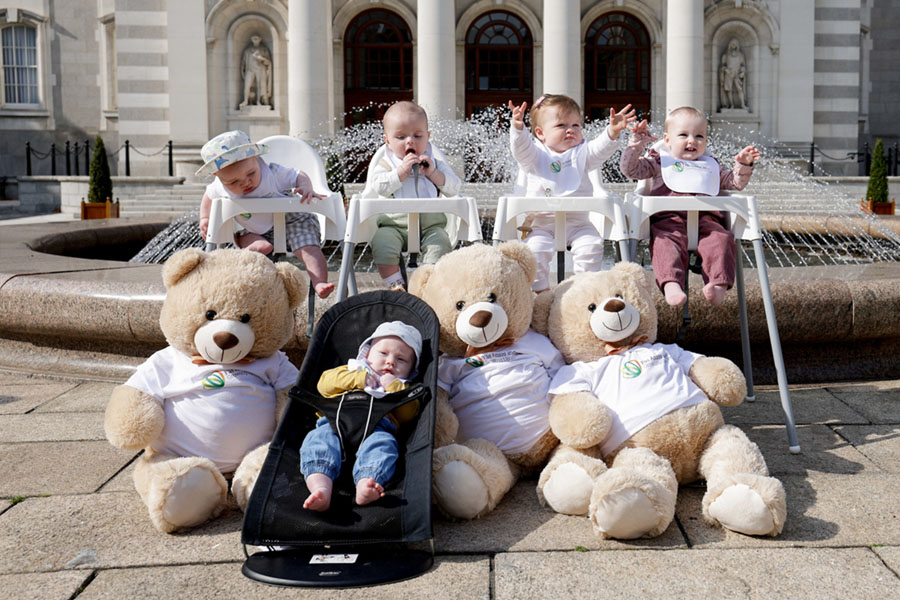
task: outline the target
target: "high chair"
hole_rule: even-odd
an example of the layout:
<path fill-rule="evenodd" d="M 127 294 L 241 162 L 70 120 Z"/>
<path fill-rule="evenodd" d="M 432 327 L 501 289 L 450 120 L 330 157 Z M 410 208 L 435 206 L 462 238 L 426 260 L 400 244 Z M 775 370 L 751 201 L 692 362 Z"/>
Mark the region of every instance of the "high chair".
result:
<path fill-rule="evenodd" d="M 408 213 L 408 235 L 407 252 L 411 254 L 418 253 L 420 241 L 419 214 L 424 213 L 445 213 L 447 217 L 447 230 L 452 247 L 459 241 L 473 242 L 482 240 L 477 204 L 474 198 L 461 196 L 429 198 L 384 198 L 376 196 L 368 180 L 363 192 L 350 198 L 342 254 L 342 259 L 338 281 L 338 300 L 357 294 L 358 289 L 353 266 L 353 253 L 356 243 L 369 243 L 378 228 L 376 222 L 378 215 L 388 213 Z M 369 171 L 385 158 L 385 149 L 383 145 L 370 160 Z M 436 161 L 447 162 L 441 151 L 432 145 L 431 150 Z M 421 210 L 426 204 L 429 210 Z"/>
<path fill-rule="evenodd" d="M 557 252 L 557 279 L 559 283 L 565 278 L 566 226 L 566 212 L 589 212 L 591 222 L 603 238 L 617 243 L 617 251 L 623 260 L 629 260 L 629 251 L 627 214 L 621 197 L 607 193 L 601 185 L 600 168 L 590 172 L 589 177 L 593 185 L 595 195 L 590 197 L 572 196 L 557 197 L 547 196 L 538 196 L 532 197 L 522 196 L 526 188 L 526 174 L 520 168 L 512 195 L 499 197 L 492 236 L 493 245 L 497 245 L 504 241 L 518 239 L 517 229 L 528 212 L 554 212 L 555 216 L 554 247 Z"/>
<path fill-rule="evenodd" d="M 666 211 L 687 211 L 688 251 L 695 251 L 697 246 L 699 211 L 724 211 L 729 217 L 729 227 L 736 241 L 750 241 L 753 245 L 761 291 L 775 366 L 781 402 L 785 417 L 790 453 L 800 453 L 785 371 L 782 351 L 763 249 L 761 231 L 755 196 L 726 192 L 726 196 L 647 196 L 642 194 L 649 191 L 650 180 L 639 181 L 636 192 L 626 194 L 625 203 L 630 213 L 631 256 L 635 257 L 638 240 L 649 240 L 650 217 L 656 213 Z M 747 400 L 754 401 L 750 348 L 740 242 L 736 254 L 736 268 L 735 287 L 738 300 L 742 351 L 745 377 L 748 389 Z M 686 318 L 685 323 L 690 323 L 687 301 L 683 312 Z M 687 293 L 688 271 L 685 277 L 685 292 Z"/>
<path fill-rule="evenodd" d="M 307 203 L 300 203 L 300 196 L 286 196 L 267 198 L 212 198 L 209 225 L 206 238 L 206 251 L 210 251 L 221 245 L 234 242 L 234 217 L 244 213 L 273 213 L 274 255 L 287 255 L 285 224 L 285 214 L 299 212 L 315 213 L 319 221 L 322 240 L 341 240 L 346 224 L 342 195 L 329 189 L 325 169 L 320 157 L 312 147 L 301 139 L 283 135 L 276 135 L 260 140 L 270 150 L 261 157 L 268 163 L 276 163 L 303 171 L 309 176 L 315 191 L 326 197 Z M 307 335 L 311 337 L 315 316 L 315 291 L 310 283 L 308 299 L 308 324 Z"/>

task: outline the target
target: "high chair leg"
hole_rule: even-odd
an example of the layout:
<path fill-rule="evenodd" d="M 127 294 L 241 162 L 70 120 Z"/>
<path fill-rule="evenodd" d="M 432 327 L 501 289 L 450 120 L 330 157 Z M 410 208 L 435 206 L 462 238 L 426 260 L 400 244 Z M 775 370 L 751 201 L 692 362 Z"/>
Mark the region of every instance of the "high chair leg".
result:
<path fill-rule="evenodd" d="M 315 304 L 316 294 L 312 282 L 310 282 L 308 292 L 308 315 L 307 338 L 311 339 L 313 334 L 315 315 Z"/>
<path fill-rule="evenodd" d="M 755 400 L 755 396 L 753 384 L 752 362 L 749 338 L 749 331 L 746 307 L 746 299 L 743 273 L 742 254 L 740 244 L 738 244 L 736 260 L 735 281 L 735 290 L 737 295 L 739 308 L 739 317 L 743 363 L 743 370 L 747 386 L 747 395 L 746 400 L 751 401 Z"/>
<path fill-rule="evenodd" d="M 348 295 L 348 287 L 353 279 L 353 253 L 355 245 L 353 242 L 345 241 L 342 250 L 342 258 L 339 273 L 337 294 L 338 292 L 338 301 L 346 299 Z M 355 281 L 353 281 L 353 287 L 355 287 Z M 353 290 L 352 294 L 357 293 Z"/>

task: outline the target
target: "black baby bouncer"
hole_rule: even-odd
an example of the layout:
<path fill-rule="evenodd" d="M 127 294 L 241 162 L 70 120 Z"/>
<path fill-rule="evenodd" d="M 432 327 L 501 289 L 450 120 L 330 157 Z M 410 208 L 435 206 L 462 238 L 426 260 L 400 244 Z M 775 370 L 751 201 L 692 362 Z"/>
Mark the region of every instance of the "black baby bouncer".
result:
<path fill-rule="evenodd" d="M 274 585 L 320 587 L 346 587 L 375 584 L 409 578 L 428 570 L 433 564 L 431 509 L 432 454 L 439 331 L 439 321 L 429 306 L 412 295 L 393 291 L 374 291 L 353 296 L 334 305 L 320 319 L 300 369 L 297 382 L 290 392 L 290 403 L 276 431 L 244 515 L 241 539 L 247 555 L 247 545 L 269 548 L 247 556 L 241 572 L 251 579 Z M 321 373 L 356 357 L 358 348 L 380 322 L 400 320 L 419 329 L 424 340 L 415 378 L 407 389 L 376 399 L 362 391 L 326 400 L 315 389 Z M 417 418 L 398 429 L 399 456 L 394 477 L 385 486 L 385 497 L 365 506 L 356 506 L 352 470 L 357 446 L 383 416 L 396 407 L 417 399 L 421 407 Z M 322 513 L 301 507 L 309 493 L 300 470 L 300 448 L 306 433 L 315 427 L 316 411 L 326 415 L 334 428 L 339 423 L 343 454 L 341 473 L 335 482 L 330 508 Z"/>

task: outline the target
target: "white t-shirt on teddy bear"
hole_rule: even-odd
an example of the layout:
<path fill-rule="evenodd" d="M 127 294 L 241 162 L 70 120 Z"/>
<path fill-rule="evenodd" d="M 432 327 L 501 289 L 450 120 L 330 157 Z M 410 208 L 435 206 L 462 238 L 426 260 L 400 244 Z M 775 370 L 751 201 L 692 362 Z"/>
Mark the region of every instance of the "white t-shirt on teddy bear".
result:
<path fill-rule="evenodd" d="M 264 197 L 268 198 L 288 195 L 295 185 L 298 174 L 297 170 L 274 163 L 267 163 L 259 157 L 260 167 L 260 184 L 250 193 L 246 195 L 231 194 L 217 177 L 206 187 L 206 195 L 211 199 L 223 197 L 229 198 Z M 264 234 L 273 228 L 274 221 L 271 213 L 244 213 L 236 216 L 235 221 L 247 231 L 258 234 Z"/>
<path fill-rule="evenodd" d="M 189 357 L 172 347 L 168 347 L 155 353 L 125 383 L 162 401 L 166 422 L 163 432 L 150 446 L 155 452 L 186 456 L 202 456 L 211 459 L 223 473 L 233 472 L 248 452 L 271 439 L 275 426 L 275 391 L 289 387 L 295 383 L 298 371 L 283 352 L 279 351 L 272 356 L 234 365 L 194 365 Z"/>
<path fill-rule="evenodd" d="M 511 345 L 468 358 L 441 356 L 439 360 L 438 385 L 448 392 L 451 405 L 459 421 L 459 436 L 461 440 L 481 438 L 492 442 L 506 454 L 519 454 L 528 452 L 549 429 L 549 412 L 548 389 L 553 375 L 565 364 L 561 355 L 547 337 L 530 330 L 524 336 Z"/>
<path fill-rule="evenodd" d="M 692 405 L 707 399 L 707 395 L 687 376 L 694 361 L 703 356 L 685 350 L 674 344 L 657 344 L 641 344 L 629 350 L 590 362 L 576 362 L 561 369 L 554 378 L 550 390 L 551 395 L 584 391 L 591 391 L 614 412 L 611 431 L 601 447 L 602 454 L 606 456 L 637 432 L 657 419 L 678 408 Z"/>

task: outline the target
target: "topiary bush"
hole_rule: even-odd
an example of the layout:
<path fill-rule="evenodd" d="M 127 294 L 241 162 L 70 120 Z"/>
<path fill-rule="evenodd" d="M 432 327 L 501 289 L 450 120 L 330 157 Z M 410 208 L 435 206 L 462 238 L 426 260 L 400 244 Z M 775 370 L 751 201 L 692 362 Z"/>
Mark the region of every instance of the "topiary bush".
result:
<path fill-rule="evenodd" d="M 108 199 L 112 200 L 112 184 L 107 155 L 102 138 L 98 136 L 95 142 L 95 146 L 93 155 L 89 170 L 89 182 L 88 201 L 94 203 L 103 203 Z"/>
<path fill-rule="evenodd" d="M 882 139 L 878 138 L 874 149 L 866 195 L 866 200 L 878 203 L 887 203 L 889 193 L 887 175 L 887 168 Z"/>

